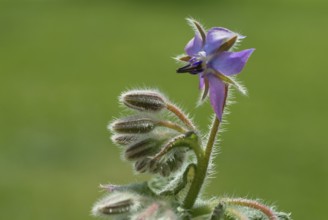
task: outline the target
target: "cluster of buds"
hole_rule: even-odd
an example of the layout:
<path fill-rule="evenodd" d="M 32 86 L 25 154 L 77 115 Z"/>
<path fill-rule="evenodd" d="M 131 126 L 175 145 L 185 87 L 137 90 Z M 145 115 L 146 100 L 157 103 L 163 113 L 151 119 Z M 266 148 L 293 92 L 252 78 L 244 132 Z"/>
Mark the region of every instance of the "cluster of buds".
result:
<path fill-rule="evenodd" d="M 156 178 L 152 182 L 148 182 L 139 184 L 131 184 L 123 186 L 111 185 L 102 186 L 102 188 L 109 192 L 104 198 L 99 200 L 94 206 L 92 211 L 93 215 L 105 217 L 110 216 L 116 219 L 133 219 L 137 220 L 150 219 L 169 219 L 176 220 L 180 219 L 179 215 L 176 211 L 178 208 L 178 202 L 167 200 L 167 196 L 184 187 L 186 176 L 189 172 L 184 170 L 193 159 L 192 149 L 199 146 L 198 136 L 194 125 L 185 113 L 159 92 L 154 90 L 130 90 L 122 94 L 119 98 L 120 103 L 132 113 L 129 116 L 117 119 L 110 123 L 108 127 L 112 134 L 111 140 L 123 150 L 123 155 L 124 159 L 133 163 L 134 170 L 139 173 L 146 173 L 155 174 Z M 164 191 L 165 185 L 169 185 L 170 180 L 176 178 L 182 182 L 177 186 L 168 187 Z M 155 185 L 160 185 L 161 190 L 157 190 Z M 162 197 L 161 193 L 168 194 Z M 178 171 L 182 174 L 178 176 Z"/>
<path fill-rule="evenodd" d="M 134 167 L 137 172 L 142 173 L 160 174 L 162 176 L 168 176 L 178 170 L 183 164 L 186 158 L 186 154 L 191 147 L 192 143 L 197 141 L 197 136 L 194 131 L 194 127 L 188 118 L 178 107 L 173 104 L 162 94 L 153 90 L 132 90 L 122 94 L 119 99 L 123 106 L 129 109 L 133 110 L 133 114 L 127 117 L 118 119 L 110 123 L 108 127 L 113 132 L 112 141 L 124 149 L 124 159 L 134 163 Z M 173 121 L 174 118 L 166 119 L 169 116 L 175 115 L 179 120 Z M 175 114 L 165 114 L 164 111 L 173 113 Z"/>

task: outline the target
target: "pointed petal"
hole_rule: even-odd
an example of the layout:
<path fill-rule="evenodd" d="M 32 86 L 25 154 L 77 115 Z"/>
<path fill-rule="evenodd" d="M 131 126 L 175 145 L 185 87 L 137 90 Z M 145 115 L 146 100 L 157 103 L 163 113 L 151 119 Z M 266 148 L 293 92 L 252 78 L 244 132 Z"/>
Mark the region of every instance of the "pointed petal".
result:
<path fill-rule="evenodd" d="M 199 78 L 199 89 L 202 89 L 200 90 L 204 89 L 205 81 L 205 80 L 202 73 L 200 73 L 198 74 Z"/>
<path fill-rule="evenodd" d="M 196 34 L 195 37 L 190 40 L 185 47 L 185 52 L 190 56 L 194 56 L 201 50 L 203 46 L 203 42 L 199 34 Z"/>
<path fill-rule="evenodd" d="M 217 71 L 225 75 L 229 76 L 237 74 L 241 72 L 245 65 L 248 59 L 254 50 L 255 49 L 249 49 L 238 52 L 234 52 L 224 51 L 222 52 L 218 55 L 213 58 L 210 64 L 210 66 L 216 70 Z"/>
<path fill-rule="evenodd" d="M 213 53 L 215 51 L 220 48 L 222 44 L 223 44 L 230 39 L 236 36 L 238 36 L 237 34 L 227 29 L 219 27 L 214 27 L 209 30 L 206 37 L 206 44 L 204 48 L 206 53 L 209 54 Z"/>
<path fill-rule="evenodd" d="M 227 93 L 227 85 L 214 75 L 213 74 L 209 74 L 207 75 L 209 82 L 209 90 L 210 102 L 213 108 L 216 115 L 221 122 L 222 118 L 222 117 L 226 99 Z"/>

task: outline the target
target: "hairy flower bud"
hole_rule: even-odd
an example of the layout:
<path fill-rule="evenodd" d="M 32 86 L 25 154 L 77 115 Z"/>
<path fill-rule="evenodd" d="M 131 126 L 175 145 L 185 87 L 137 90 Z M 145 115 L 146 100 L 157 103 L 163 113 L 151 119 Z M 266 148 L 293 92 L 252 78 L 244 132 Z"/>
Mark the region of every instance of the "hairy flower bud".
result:
<path fill-rule="evenodd" d="M 158 173 L 160 169 L 160 163 L 158 161 L 154 160 L 150 160 L 149 163 L 149 172 L 154 173 Z"/>
<path fill-rule="evenodd" d="M 97 202 L 94 206 L 92 210 L 93 215 L 97 216 L 118 215 L 124 214 L 129 212 L 132 210 L 136 209 L 140 204 L 139 199 L 140 201 L 140 196 L 136 195 L 132 193 L 124 192 L 114 192 L 105 197 Z"/>
<path fill-rule="evenodd" d="M 172 159 L 168 160 L 167 163 L 170 168 L 171 172 L 174 172 L 178 170 L 182 165 L 185 159 L 185 152 L 181 151 L 177 151 L 173 153 Z"/>
<path fill-rule="evenodd" d="M 161 163 L 160 169 L 159 170 L 159 174 L 164 177 L 166 177 L 170 175 L 171 171 L 170 166 L 166 163 Z"/>
<path fill-rule="evenodd" d="M 139 139 L 139 137 L 135 135 L 125 134 L 121 134 L 119 135 L 113 135 L 111 138 L 113 142 L 119 145 L 126 146 L 131 144 L 135 142 Z"/>
<path fill-rule="evenodd" d="M 115 121 L 111 124 L 109 126 L 110 129 L 118 133 L 147 133 L 153 130 L 156 126 L 156 121 L 148 117 L 144 117 L 132 116 L 133 117 L 129 117 L 121 119 Z"/>
<path fill-rule="evenodd" d="M 150 156 L 155 152 L 159 143 L 158 141 L 152 138 L 146 138 L 129 146 L 126 150 L 125 153 L 125 157 L 129 160 L 134 160 L 145 157 Z"/>
<path fill-rule="evenodd" d="M 152 90 L 133 90 L 122 94 L 120 98 L 120 100 L 123 104 L 132 109 L 134 109 L 140 111 L 157 112 L 162 110 L 166 105 L 165 99 L 162 94 Z"/>
<path fill-rule="evenodd" d="M 146 172 L 148 168 L 150 160 L 149 158 L 143 158 L 135 162 L 134 166 L 136 171 L 142 173 Z"/>
<path fill-rule="evenodd" d="M 144 158 L 140 160 L 135 163 L 135 169 L 139 172 L 149 172 L 154 174 L 158 174 L 165 177 L 178 170 L 182 165 L 185 157 L 184 152 L 177 152 L 167 158 L 165 157 L 161 158 L 161 160 L 156 160 L 149 158 Z"/>

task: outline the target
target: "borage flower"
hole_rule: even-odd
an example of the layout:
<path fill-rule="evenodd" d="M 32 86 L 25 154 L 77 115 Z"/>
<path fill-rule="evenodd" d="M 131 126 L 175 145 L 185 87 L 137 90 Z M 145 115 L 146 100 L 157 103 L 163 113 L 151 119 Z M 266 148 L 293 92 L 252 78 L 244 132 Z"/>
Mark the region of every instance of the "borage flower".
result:
<path fill-rule="evenodd" d="M 204 91 L 201 97 L 201 102 L 205 99 L 209 93 L 210 102 L 216 114 L 217 118 L 221 121 L 224 107 L 226 100 L 229 85 L 232 85 L 245 95 L 246 90 L 233 79 L 233 76 L 241 72 L 254 49 L 249 49 L 237 52 L 230 51 L 237 42 L 246 37 L 221 27 L 213 27 L 207 33 L 200 23 L 192 19 L 186 19 L 195 31 L 195 36 L 188 43 L 185 48 L 187 55 L 178 57 L 177 60 L 188 62 L 188 65 L 178 69 L 176 73 L 187 73 L 199 75 L 200 85 L 200 89 Z"/>

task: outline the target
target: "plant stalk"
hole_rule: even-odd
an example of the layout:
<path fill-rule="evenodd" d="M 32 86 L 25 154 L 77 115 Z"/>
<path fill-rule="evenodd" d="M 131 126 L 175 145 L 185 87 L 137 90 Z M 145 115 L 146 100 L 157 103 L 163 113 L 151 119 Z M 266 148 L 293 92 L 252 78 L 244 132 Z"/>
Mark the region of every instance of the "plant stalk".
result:
<path fill-rule="evenodd" d="M 197 159 L 197 165 L 196 172 L 188 193 L 184 201 L 183 206 L 186 209 L 191 209 L 193 206 L 197 198 L 206 177 L 212 151 L 215 142 L 216 134 L 217 134 L 220 123 L 220 122 L 216 116 L 215 117 L 211 130 L 205 150 L 201 151 L 198 153 L 196 153 Z"/>
<path fill-rule="evenodd" d="M 183 208 L 187 210 L 193 209 L 192 208 L 200 192 L 205 179 L 208 173 L 208 168 L 211 158 L 211 156 L 213 149 L 220 124 L 220 120 L 218 119 L 216 115 L 215 114 L 215 118 L 213 122 L 207 142 L 205 149 L 201 149 L 197 152 L 195 152 L 197 157 L 197 165 L 194 178 L 191 184 L 190 188 L 186 197 L 183 203 Z M 225 88 L 225 93 L 223 109 L 224 110 L 226 103 L 228 94 L 228 90 L 229 86 L 227 84 Z"/>

